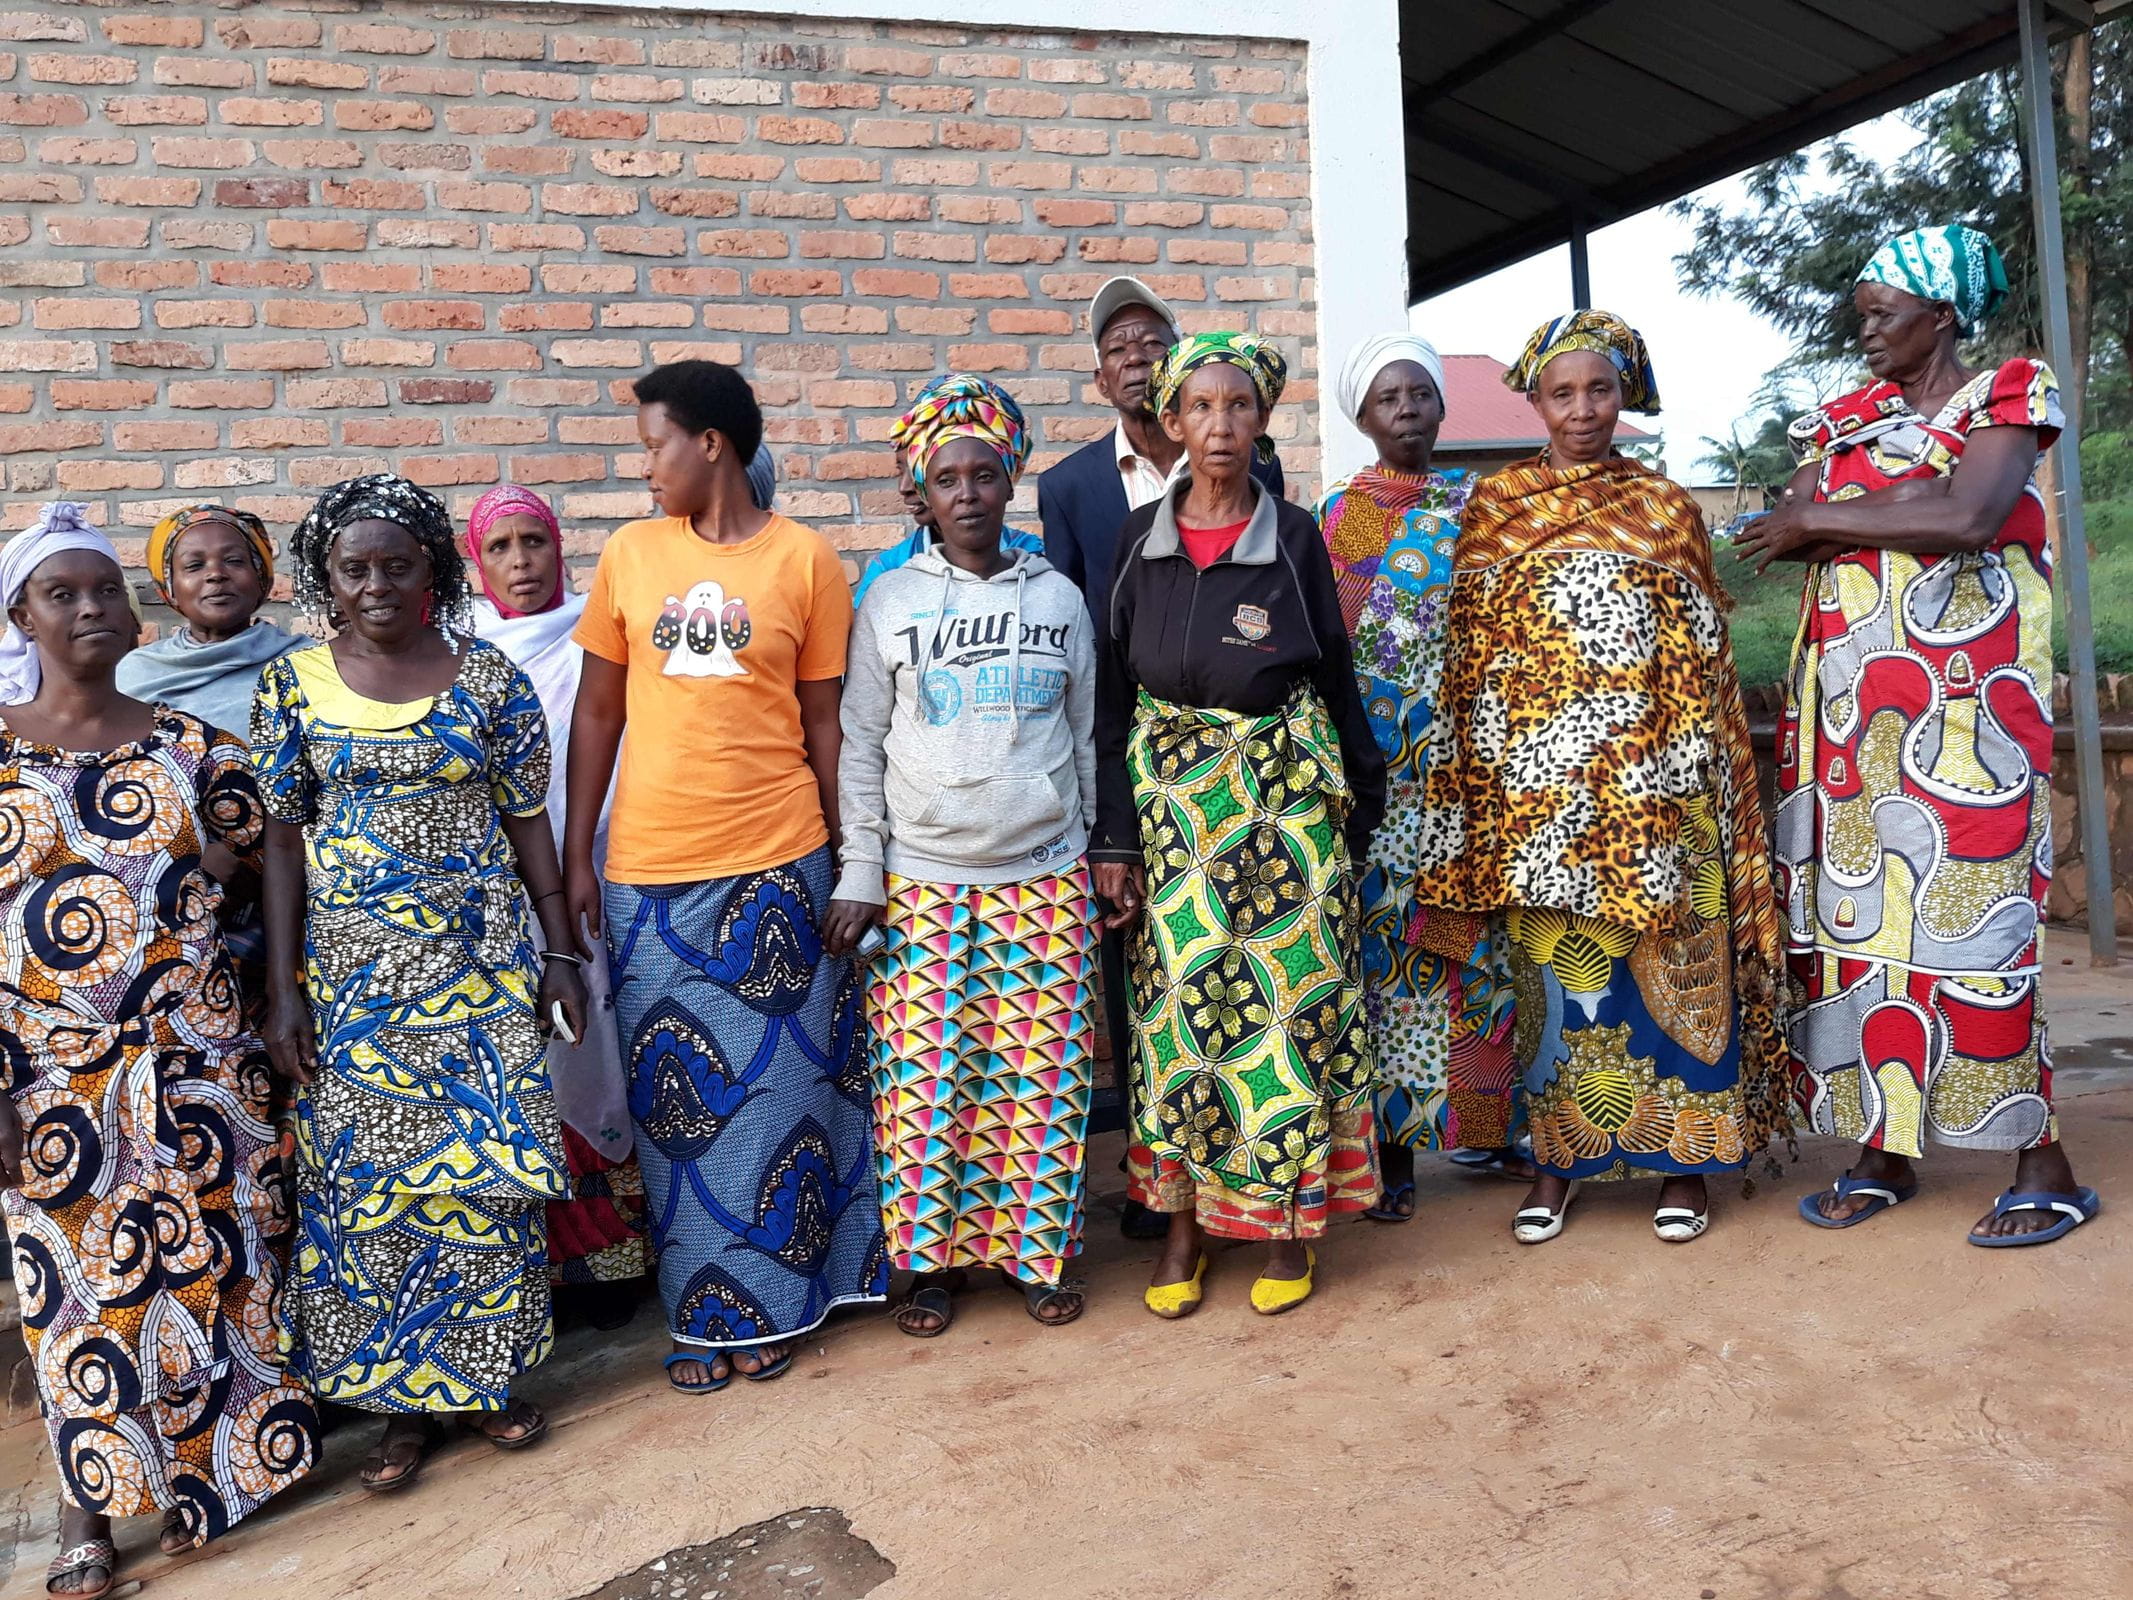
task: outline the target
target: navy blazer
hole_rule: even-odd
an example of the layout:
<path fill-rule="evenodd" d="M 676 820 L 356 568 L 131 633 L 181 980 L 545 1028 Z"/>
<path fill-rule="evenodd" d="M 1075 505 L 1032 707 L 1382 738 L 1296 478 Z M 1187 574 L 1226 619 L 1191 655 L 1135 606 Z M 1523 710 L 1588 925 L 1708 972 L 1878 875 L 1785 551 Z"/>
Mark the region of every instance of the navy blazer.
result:
<path fill-rule="evenodd" d="M 1041 474 L 1038 483 L 1038 504 L 1047 560 L 1076 584 L 1095 615 L 1108 584 L 1120 531 L 1130 512 L 1115 455 L 1115 430 L 1109 430 Z M 1252 475 L 1277 499 L 1285 498 L 1285 480 L 1278 458 L 1262 464 L 1255 453 L 1251 466 Z"/>

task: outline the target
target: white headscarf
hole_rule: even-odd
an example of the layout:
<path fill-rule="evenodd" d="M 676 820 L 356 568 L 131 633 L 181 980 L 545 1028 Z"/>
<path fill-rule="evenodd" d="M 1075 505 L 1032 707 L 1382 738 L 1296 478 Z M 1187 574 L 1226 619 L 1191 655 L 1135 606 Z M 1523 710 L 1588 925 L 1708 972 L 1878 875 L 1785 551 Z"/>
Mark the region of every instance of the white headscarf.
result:
<path fill-rule="evenodd" d="M 43 507 L 36 522 L 0 550 L 0 606 L 11 608 L 18 602 L 34 569 L 51 556 L 72 551 L 91 551 L 120 564 L 117 551 L 103 533 L 87 520 L 88 506 L 75 502 L 52 502 Z M 41 662 L 35 645 L 10 621 L 0 635 L 0 705 L 22 704 L 34 698 L 41 683 Z"/>
<path fill-rule="evenodd" d="M 1434 345 L 1414 334 L 1405 332 L 1378 336 L 1364 341 L 1349 355 L 1335 382 L 1335 398 L 1343 413 L 1351 422 L 1358 417 L 1375 377 L 1389 364 L 1404 360 L 1417 362 L 1428 372 L 1442 400 L 1445 396 L 1445 379 L 1442 361 Z"/>

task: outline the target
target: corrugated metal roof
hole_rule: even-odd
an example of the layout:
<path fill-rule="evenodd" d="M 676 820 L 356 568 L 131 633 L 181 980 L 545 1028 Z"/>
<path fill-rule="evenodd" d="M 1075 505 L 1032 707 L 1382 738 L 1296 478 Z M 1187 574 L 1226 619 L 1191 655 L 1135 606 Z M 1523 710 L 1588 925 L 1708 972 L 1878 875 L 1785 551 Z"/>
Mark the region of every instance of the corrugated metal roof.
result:
<path fill-rule="evenodd" d="M 1445 355 L 1445 419 L 1436 447 L 1442 450 L 1538 449 L 1547 442 L 1527 399 L 1503 383 L 1506 364 L 1486 354 Z M 1657 436 L 1625 419 L 1616 430 L 1617 443 L 1641 443 L 1655 440 Z"/>
<path fill-rule="evenodd" d="M 1408 185 L 1410 289 L 1418 300 L 1565 240 L 1577 225 L 1600 227 L 2014 59 L 2019 21 L 2011 0 L 1402 0 L 1401 15 Z M 2082 21 L 2132 8 L 2133 0 L 2052 0 L 2056 9 Z"/>

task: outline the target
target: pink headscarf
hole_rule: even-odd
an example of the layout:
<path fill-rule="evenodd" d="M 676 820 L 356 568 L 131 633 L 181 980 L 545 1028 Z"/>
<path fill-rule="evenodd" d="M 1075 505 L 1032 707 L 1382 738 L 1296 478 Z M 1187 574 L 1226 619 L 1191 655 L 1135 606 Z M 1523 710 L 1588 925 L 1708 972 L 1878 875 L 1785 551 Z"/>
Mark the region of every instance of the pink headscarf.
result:
<path fill-rule="evenodd" d="M 482 592 L 502 617 L 509 618 L 552 611 L 564 598 L 566 579 L 559 547 L 555 590 L 531 613 L 515 609 L 491 587 L 481 562 L 481 545 L 496 521 L 511 515 L 531 515 L 542 521 L 560 545 L 560 525 L 554 509 L 544 497 L 525 487 L 506 483 L 494 487 L 480 495 L 469 513 L 465 536 L 467 551 Z"/>

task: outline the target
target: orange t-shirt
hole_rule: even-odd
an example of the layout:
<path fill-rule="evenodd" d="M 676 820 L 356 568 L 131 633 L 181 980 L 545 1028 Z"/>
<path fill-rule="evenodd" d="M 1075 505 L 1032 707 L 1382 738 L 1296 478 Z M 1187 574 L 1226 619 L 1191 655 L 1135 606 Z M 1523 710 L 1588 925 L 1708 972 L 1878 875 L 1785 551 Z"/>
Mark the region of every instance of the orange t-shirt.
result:
<path fill-rule="evenodd" d="M 732 876 L 793 862 L 829 841 L 816 780 L 805 753 L 795 684 L 842 676 L 853 612 L 848 584 L 834 549 L 821 534 L 775 514 L 760 533 L 738 544 L 714 544 L 697 536 L 683 517 L 662 517 L 627 523 L 607 541 L 575 639 L 586 651 L 627 668 L 625 728 L 610 824 L 606 876 L 619 884 L 672 884 Z"/>

